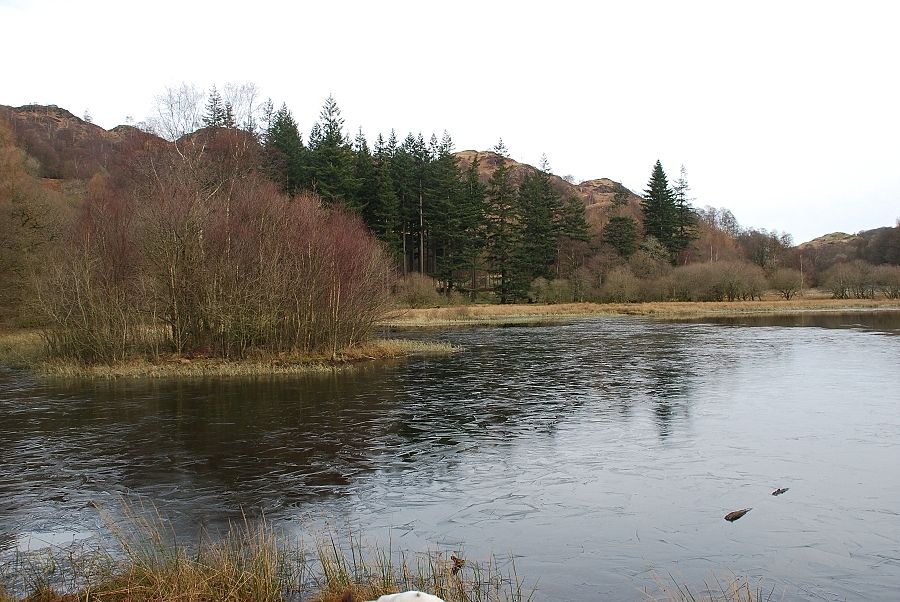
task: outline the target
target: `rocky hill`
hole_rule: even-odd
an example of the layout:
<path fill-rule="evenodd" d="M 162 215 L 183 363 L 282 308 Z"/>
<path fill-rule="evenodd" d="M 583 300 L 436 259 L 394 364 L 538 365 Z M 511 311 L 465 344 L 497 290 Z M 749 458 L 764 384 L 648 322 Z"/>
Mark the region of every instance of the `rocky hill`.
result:
<path fill-rule="evenodd" d="M 551 180 L 558 193 L 564 197 L 576 197 L 583 201 L 586 207 L 588 221 L 595 224 L 602 220 L 614 197 L 618 183 L 608 178 L 592 179 L 575 185 L 556 175 L 552 175 Z M 503 157 L 491 151 L 464 150 L 456 153 L 462 168 L 467 169 L 477 154 L 479 161 L 478 168 L 482 181 L 486 182 L 503 161 L 509 168 L 513 184 L 518 185 L 528 171 L 536 171 L 535 167 Z M 638 217 L 641 197 L 626 189 L 628 195 L 627 206 L 629 211 Z"/>
<path fill-rule="evenodd" d="M 107 130 L 84 120 L 55 105 L 27 105 L 20 107 L 0 106 L 0 119 L 6 122 L 21 147 L 39 163 L 40 177 L 52 179 L 86 179 L 101 171 L 108 172 L 117 169 L 126 163 L 133 153 L 145 148 L 167 144 L 163 139 L 131 126 L 123 125 Z"/>
<path fill-rule="evenodd" d="M 888 263 L 900 266 L 900 223 L 894 227 L 883 227 L 851 234 L 840 232 L 827 234 L 805 243 L 798 245 L 798 249 L 819 268 L 824 268 L 839 262 L 861 259 L 873 264 Z"/>

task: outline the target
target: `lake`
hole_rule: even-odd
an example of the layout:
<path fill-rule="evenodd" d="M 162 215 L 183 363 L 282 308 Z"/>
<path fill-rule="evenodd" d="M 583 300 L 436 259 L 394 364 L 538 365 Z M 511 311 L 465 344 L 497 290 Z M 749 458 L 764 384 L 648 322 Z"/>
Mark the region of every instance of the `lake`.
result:
<path fill-rule="evenodd" d="M 552 326 L 472 329 L 401 334 L 451 342 L 465 348 L 457 354 L 367 365 L 334 374 L 252 379 L 91 382 L 36 381 L 21 372 L 0 371 L 0 558 L 21 550 L 93 540 L 103 529 L 92 502 L 119 518 L 123 499 L 151 501 L 185 538 L 203 528 L 216 531 L 247 512 L 293 534 L 328 528 L 412 552 L 433 549 L 460 551 L 473 560 L 514 558 L 518 574 L 537 587 L 536 600 L 640 600 L 671 575 L 695 589 L 733 574 L 758 578 L 790 600 L 896 600 L 900 584 L 900 312 L 672 323 L 632 317 L 599 318 Z M 734 524 L 722 520 L 727 511 L 754 507 Z M 790 488 L 783 496 L 770 495 L 778 487 Z"/>

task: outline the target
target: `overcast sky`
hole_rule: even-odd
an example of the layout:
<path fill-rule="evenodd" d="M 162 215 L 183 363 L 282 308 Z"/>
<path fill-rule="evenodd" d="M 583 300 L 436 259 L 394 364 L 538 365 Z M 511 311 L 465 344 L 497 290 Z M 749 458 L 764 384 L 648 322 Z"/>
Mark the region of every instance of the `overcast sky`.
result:
<path fill-rule="evenodd" d="M 321 0 L 317 2 L 63 1 L 0 0 L 1 104 L 57 104 L 80 116 L 88 109 L 95 123 L 107 128 L 153 115 L 154 99 L 167 87 L 189 82 L 203 88 L 233 82 L 255 82 L 263 98 L 286 104 L 307 133 L 328 94 L 335 96 L 351 133 L 361 126 L 371 142 L 378 132 L 450 132 L 458 149 L 490 149 L 502 137 L 514 159 L 536 165 L 545 152 L 555 173 L 583 180 L 609 176 L 637 192 L 643 190 L 657 158 L 673 180 L 684 164 L 696 205 L 728 206 L 743 225 L 790 232 L 798 243 L 835 230 L 852 231 L 896 224 L 900 207 L 900 2 L 671 2 L 622 2 L 360 1 Z"/>

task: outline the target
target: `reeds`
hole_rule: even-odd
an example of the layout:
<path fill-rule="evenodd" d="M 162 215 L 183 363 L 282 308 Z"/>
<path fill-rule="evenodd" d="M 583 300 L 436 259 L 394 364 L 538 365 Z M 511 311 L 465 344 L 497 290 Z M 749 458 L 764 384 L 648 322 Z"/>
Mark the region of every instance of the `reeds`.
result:
<path fill-rule="evenodd" d="M 590 303 L 477 305 L 402 310 L 384 320 L 384 324 L 396 327 L 436 327 L 478 325 L 496 325 L 542 323 L 595 316 L 610 315 L 630 315 L 672 319 L 684 319 L 762 314 L 769 315 L 789 315 L 803 313 L 822 312 L 826 313 L 864 311 L 880 309 L 900 310 L 898 300 L 874 299 L 795 298 L 789 301 L 770 299 L 760 301 L 706 302 Z"/>
<path fill-rule="evenodd" d="M 391 359 L 417 355 L 451 353 L 459 349 L 449 343 L 398 339 L 375 339 L 343 349 L 333 356 L 326 353 L 313 354 L 285 353 L 273 354 L 257 352 L 239 360 L 214 357 L 168 355 L 131 357 L 122 361 L 90 364 L 71 359 L 49 358 L 43 348 L 40 334 L 35 331 L 16 331 L 0 335 L 0 365 L 28 368 L 42 375 L 65 378 L 111 379 L 122 378 L 159 378 L 230 377 L 301 374 L 330 371 L 353 366 L 365 361 Z"/>
<path fill-rule="evenodd" d="M 361 602 L 386 594 L 414 588 L 436 594 L 448 602 L 528 602 L 532 597 L 510 562 L 505 568 L 493 558 L 483 564 L 469 561 L 458 573 L 450 556 L 438 550 L 412 555 L 377 546 L 364 546 L 360 539 L 351 535 L 340 541 L 333 533 L 318 534 L 311 550 L 301 544 L 290 545 L 263 520 L 252 523 L 246 519 L 217 540 L 207 538 L 195 545 L 181 544 L 157 513 L 142 508 L 137 512 L 129 510 L 127 521 L 118 525 L 105 512 L 99 512 L 116 542 L 114 549 L 50 550 L 22 554 L 0 571 L 0 582 L 20 595 L 17 599 L 0 589 L 0 602 L 76 602 L 278 602 L 296 600 L 327 602 L 350 599 Z"/>
<path fill-rule="evenodd" d="M 695 593 L 681 580 L 669 575 L 669 579 L 665 581 L 660 579 L 656 580 L 660 595 L 648 598 L 654 602 L 772 602 L 776 599 L 774 586 L 766 587 L 762 581 L 753 582 L 747 577 L 731 576 L 726 582 L 714 577 L 714 583 L 705 582 L 702 592 Z"/>

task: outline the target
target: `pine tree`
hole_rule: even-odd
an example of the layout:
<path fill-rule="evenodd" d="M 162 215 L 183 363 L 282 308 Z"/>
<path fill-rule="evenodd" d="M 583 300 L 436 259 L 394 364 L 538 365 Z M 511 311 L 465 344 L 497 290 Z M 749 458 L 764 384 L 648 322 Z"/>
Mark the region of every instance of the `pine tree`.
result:
<path fill-rule="evenodd" d="M 226 120 L 226 111 L 222 99 L 215 86 L 213 86 L 208 98 L 207 102 L 205 115 L 203 116 L 202 121 L 204 127 L 224 127 Z"/>
<path fill-rule="evenodd" d="M 638 233 L 637 224 L 633 218 L 628 216 L 612 216 L 603 231 L 602 238 L 603 242 L 610 245 L 616 250 L 618 254 L 625 258 L 630 257 L 637 249 Z"/>
<path fill-rule="evenodd" d="M 674 245 L 674 239 L 677 226 L 677 213 L 672 191 L 669 187 L 666 175 L 660 162 L 658 159 L 655 164 L 641 203 L 644 219 L 645 234 L 655 238 L 671 251 Z"/>
<path fill-rule="evenodd" d="M 394 149 L 390 166 L 391 176 L 398 205 L 398 214 L 400 226 L 400 233 L 403 275 L 407 274 L 413 265 L 416 255 L 416 241 L 418 206 L 418 190 L 416 172 L 416 157 L 419 152 L 416 139 L 411 133 L 407 136 L 402 144 L 398 146 L 393 132 L 388 143 L 389 149 L 393 143 Z"/>
<path fill-rule="evenodd" d="M 313 190 L 320 195 L 326 204 L 342 203 L 357 210 L 352 204 L 357 184 L 353 171 L 353 150 L 347 137 L 342 130 L 344 122 L 337 104 L 333 97 L 329 95 L 320 114 L 320 121 L 315 124 L 311 132 L 309 141 L 311 180 Z"/>
<path fill-rule="evenodd" d="M 224 112 L 222 120 L 222 127 L 229 128 L 235 128 L 236 126 L 235 116 L 233 106 L 231 102 L 225 102 L 224 108 Z"/>
<path fill-rule="evenodd" d="M 374 229 L 373 224 L 368 221 L 369 207 L 378 204 L 378 175 L 372 155 L 369 150 L 366 140 L 360 127 L 360 129 L 355 140 L 354 177 L 357 185 L 352 203 L 353 207 L 360 212 L 368 226 Z"/>
<path fill-rule="evenodd" d="M 562 210 L 559 196 L 552 187 L 547 159 L 543 156 L 540 170 L 526 172 L 518 191 L 518 201 L 522 217 L 522 244 L 520 248 L 522 268 L 528 281 L 538 277 L 551 278 L 557 255 L 559 227 Z"/>
<path fill-rule="evenodd" d="M 264 141 L 264 147 L 266 163 L 272 178 L 276 181 L 284 192 L 293 195 L 302 188 L 308 186 L 308 178 L 306 166 L 306 151 L 297 125 L 290 111 L 284 105 L 272 115 L 269 127 L 265 134 Z"/>
<path fill-rule="evenodd" d="M 477 153 L 466 170 L 458 205 L 453 214 L 452 239 L 453 254 L 450 258 L 453 262 L 453 270 L 466 273 L 468 277 L 461 277 L 461 281 L 468 281 L 470 296 L 473 300 L 477 291 L 477 274 L 485 248 L 486 241 L 485 196 L 486 190 L 480 179 L 479 170 L 480 159 Z"/>
<path fill-rule="evenodd" d="M 506 163 L 507 150 L 501 139 L 493 150 L 499 157 L 499 164 L 490 177 L 486 194 L 486 248 L 489 267 L 499 279 L 495 286 L 495 291 L 501 303 L 510 303 L 521 297 L 526 286 L 521 268 L 519 248 L 521 244 L 521 217 L 514 188 L 511 182 L 509 168 Z"/>
<path fill-rule="evenodd" d="M 458 267 L 460 262 L 458 257 L 460 224 L 457 214 L 462 210 L 461 206 L 463 190 L 458 161 L 453 152 L 453 143 L 449 133 L 445 131 L 439 143 L 433 135 L 431 146 L 432 163 L 430 167 L 430 180 L 428 188 L 429 199 L 426 214 L 428 224 L 429 246 L 435 276 L 445 283 L 445 291 L 449 294 L 454 285 L 454 272 Z"/>
<path fill-rule="evenodd" d="M 672 194 L 673 198 L 676 226 L 673 233 L 671 251 L 673 256 L 687 248 L 690 243 L 698 238 L 698 218 L 695 211 L 691 205 L 692 200 L 689 196 L 689 186 L 687 182 L 687 173 L 685 168 L 682 164 L 679 178 L 674 185 Z"/>

